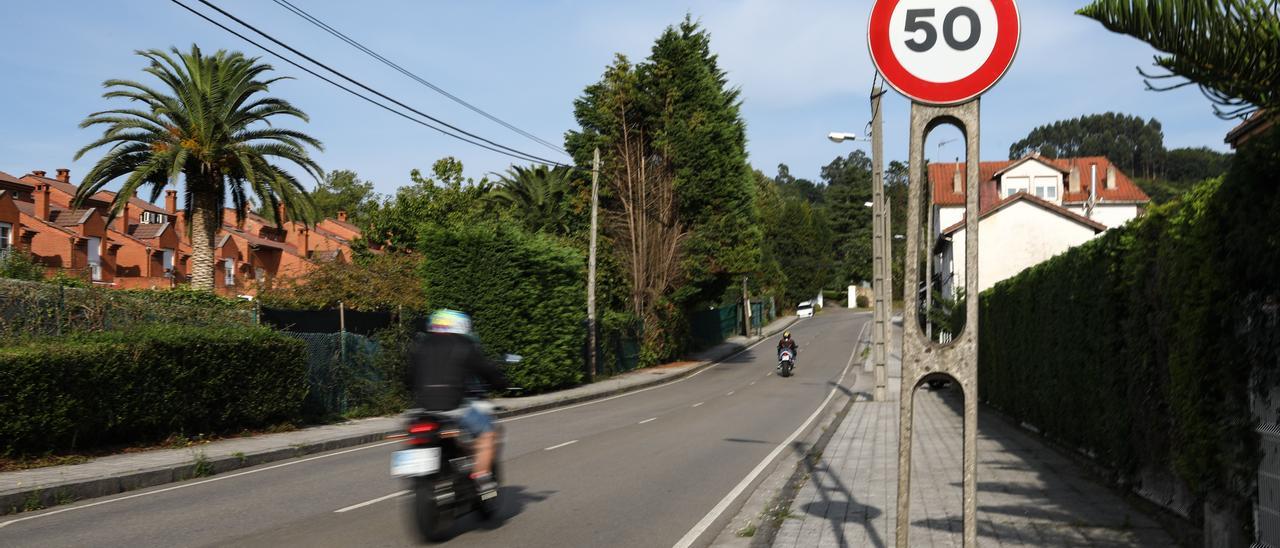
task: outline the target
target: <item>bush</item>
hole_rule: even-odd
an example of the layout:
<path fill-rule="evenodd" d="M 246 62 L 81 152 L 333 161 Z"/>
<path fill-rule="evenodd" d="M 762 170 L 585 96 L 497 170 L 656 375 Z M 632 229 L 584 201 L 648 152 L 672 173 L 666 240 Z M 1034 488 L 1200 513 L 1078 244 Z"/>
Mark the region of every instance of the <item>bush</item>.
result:
<path fill-rule="evenodd" d="M 856 306 L 859 308 L 870 308 L 870 302 L 867 296 L 863 295 L 858 295 L 856 299 Z"/>
<path fill-rule="evenodd" d="M 258 297 L 262 305 L 277 308 L 312 310 L 336 309 L 341 301 L 349 310 L 366 311 L 394 311 L 398 309 L 417 312 L 426 311 L 426 303 L 418 272 L 421 256 L 401 253 L 387 253 L 362 257 L 353 263 L 322 262 L 309 272 L 295 279 L 285 279 L 278 282 L 275 287 L 261 292 Z"/>
<path fill-rule="evenodd" d="M 174 433 L 213 433 L 267 426 L 298 419 L 306 390 L 302 344 L 265 328 L 239 327 L 200 328 L 166 325 L 154 325 L 123 332 L 107 332 L 36 341 L 0 349 L 0 453 L 18 455 L 160 440 Z"/>
<path fill-rule="evenodd" d="M 1280 187 L 1274 180 L 1280 169 L 1280 131 L 1242 147 L 1225 179 L 1205 182 L 1168 205 L 1152 208 L 1145 217 L 999 283 L 980 298 L 979 385 L 981 399 L 1055 438 L 1093 453 L 1127 482 L 1157 471 L 1178 478 L 1189 492 L 1201 497 L 1218 491 L 1246 500 L 1253 495 L 1259 454 L 1249 404 L 1252 392 L 1264 395 L 1276 386 L 1280 349 L 1276 311 L 1280 296 L 1280 242 L 1273 227 L 1280 223 Z"/>
<path fill-rule="evenodd" d="M 0 257 L 0 278 L 7 278 L 30 281 L 41 281 L 44 276 L 44 268 L 37 263 L 30 253 L 20 249 L 8 248 Z"/>
<path fill-rule="evenodd" d="M 525 360 L 508 368 L 507 375 L 512 385 L 534 392 L 546 391 L 580 383 L 584 375 L 585 321 L 585 259 L 580 251 L 547 235 L 526 233 L 516 227 L 482 223 L 476 224 L 425 228 L 420 248 L 426 258 L 421 271 L 427 299 L 433 307 L 457 309 L 471 314 L 477 333 L 493 356 L 509 353 L 522 355 Z"/>

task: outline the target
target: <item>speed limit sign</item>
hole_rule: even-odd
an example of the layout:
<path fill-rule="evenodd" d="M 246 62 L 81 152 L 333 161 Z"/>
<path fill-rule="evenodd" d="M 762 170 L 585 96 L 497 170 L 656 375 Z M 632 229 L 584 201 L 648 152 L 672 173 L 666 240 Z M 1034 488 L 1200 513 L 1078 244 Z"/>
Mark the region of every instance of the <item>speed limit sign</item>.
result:
<path fill-rule="evenodd" d="M 981 95 L 998 81 L 1010 66 L 1018 48 L 1020 37 L 1020 20 L 1015 0 L 877 0 L 870 16 L 868 38 L 871 55 L 876 67 L 890 85 L 913 100 L 934 105 L 952 105 L 962 103 Z"/>

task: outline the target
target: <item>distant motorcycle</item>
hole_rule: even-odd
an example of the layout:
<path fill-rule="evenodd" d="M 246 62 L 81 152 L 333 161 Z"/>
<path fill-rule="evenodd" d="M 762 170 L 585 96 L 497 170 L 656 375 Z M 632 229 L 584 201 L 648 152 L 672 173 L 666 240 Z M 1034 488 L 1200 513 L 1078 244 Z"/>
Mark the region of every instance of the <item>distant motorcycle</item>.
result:
<path fill-rule="evenodd" d="M 790 377 L 794 368 L 794 355 L 792 350 L 784 349 L 779 354 L 779 364 L 778 368 L 780 376 L 785 377 Z"/>
<path fill-rule="evenodd" d="M 474 511 L 488 521 L 499 516 L 502 503 L 501 488 L 481 499 L 477 483 L 471 477 L 474 461 L 471 436 L 458 423 L 466 408 L 443 412 L 414 409 L 408 411 L 407 448 L 392 453 L 391 472 L 393 476 L 406 478 L 411 482 L 412 518 L 419 536 L 428 543 L 444 541 L 454 520 Z M 482 399 L 488 390 L 476 385 L 467 391 L 472 404 L 490 415 L 497 409 L 492 403 Z M 497 452 L 502 447 L 503 431 L 500 424 L 494 424 L 497 437 L 491 472 L 493 479 L 501 485 L 501 461 Z M 506 362 L 518 362 L 521 357 L 508 355 Z"/>

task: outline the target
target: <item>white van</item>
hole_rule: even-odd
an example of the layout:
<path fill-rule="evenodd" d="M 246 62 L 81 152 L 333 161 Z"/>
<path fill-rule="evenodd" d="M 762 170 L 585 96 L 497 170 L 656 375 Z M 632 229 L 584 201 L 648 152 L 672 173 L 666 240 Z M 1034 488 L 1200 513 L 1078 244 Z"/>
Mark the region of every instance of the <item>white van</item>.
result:
<path fill-rule="evenodd" d="M 797 304 L 797 316 L 800 318 L 808 318 L 814 316 L 814 309 L 811 301 L 805 301 Z"/>

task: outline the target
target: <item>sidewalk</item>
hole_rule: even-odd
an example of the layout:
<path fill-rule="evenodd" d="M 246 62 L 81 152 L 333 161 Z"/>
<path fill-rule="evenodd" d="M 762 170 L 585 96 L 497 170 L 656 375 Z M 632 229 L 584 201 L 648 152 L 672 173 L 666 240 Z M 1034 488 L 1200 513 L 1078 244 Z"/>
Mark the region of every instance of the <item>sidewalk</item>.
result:
<path fill-rule="evenodd" d="M 1110 490 L 1092 481 L 1073 463 L 1001 418 L 980 413 L 978 443 L 978 498 L 979 544 L 983 546 L 1171 546 L 1175 544 L 1154 521 L 1136 511 Z M 817 462 L 804 460 L 808 479 L 798 491 L 787 516 L 774 539 L 774 547 L 896 546 L 898 401 L 855 403 Z M 951 388 L 933 391 L 921 387 L 916 396 L 909 540 L 911 546 L 962 546 L 962 394 Z M 889 370 L 900 378 L 901 327 L 896 326 Z M 873 381 L 869 372 L 859 377 L 855 391 L 866 391 Z M 891 393 L 897 400 L 899 383 Z"/>
<path fill-rule="evenodd" d="M 157 450 L 100 457 L 85 463 L 0 473 L 0 515 L 114 494 L 331 450 L 379 441 L 402 431 L 404 424 L 399 415 L 357 420 L 336 424 L 310 427 L 291 432 L 221 440 L 190 448 Z M 795 317 L 783 317 L 762 329 L 762 337 L 733 337 L 712 348 L 693 354 L 688 362 L 634 371 L 595 383 L 553 393 L 525 397 L 496 399 L 493 403 L 502 409 L 497 416 L 506 417 L 527 414 L 647 388 L 688 376 L 741 351 L 751 344 L 781 331 L 796 321 Z"/>

